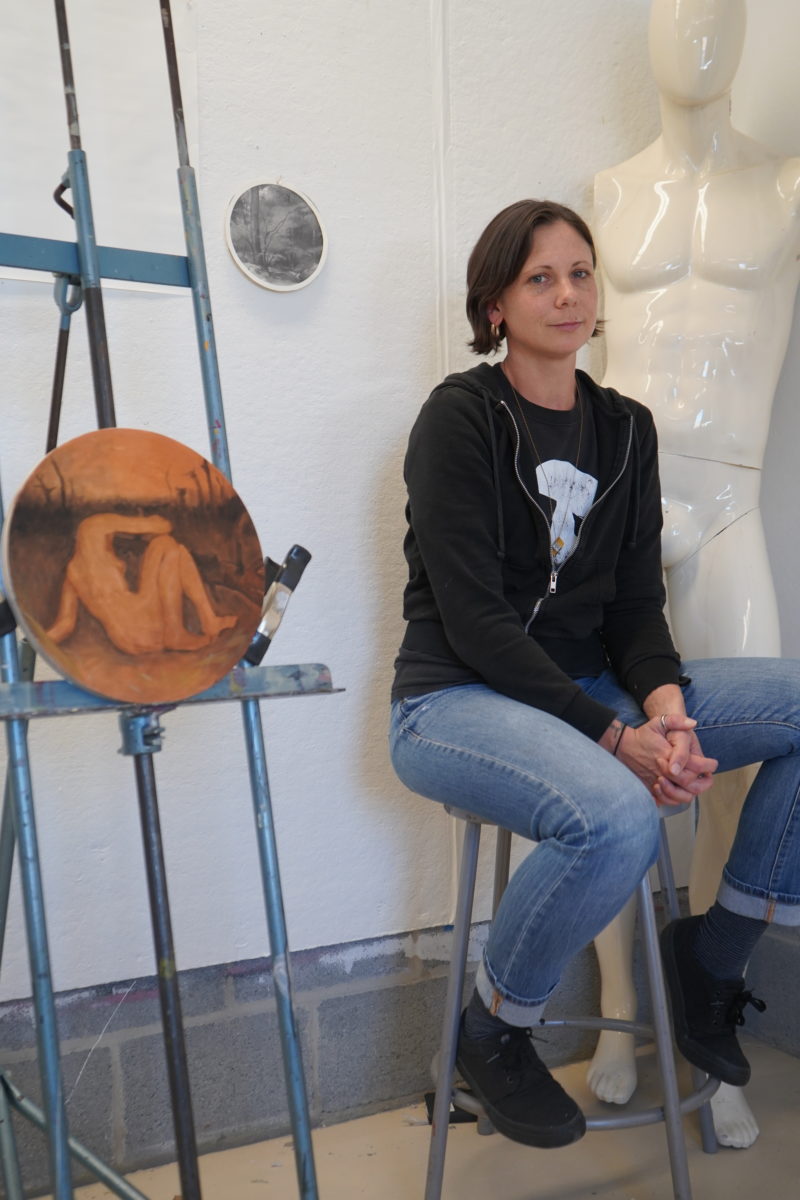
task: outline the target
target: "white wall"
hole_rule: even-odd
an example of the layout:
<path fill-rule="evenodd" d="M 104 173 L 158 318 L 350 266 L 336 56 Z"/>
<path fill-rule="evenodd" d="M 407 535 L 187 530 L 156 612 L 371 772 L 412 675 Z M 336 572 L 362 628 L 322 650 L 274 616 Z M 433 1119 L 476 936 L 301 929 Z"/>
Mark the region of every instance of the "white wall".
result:
<path fill-rule="evenodd" d="M 393 779 L 385 748 L 388 688 L 401 622 L 404 442 L 414 414 L 443 369 L 469 366 L 462 280 L 467 252 L 486 220 L 503 205 L 524 195 L 551 195 L 589 213 L 593 173 L 630 155 L 657 134 L 657 102 L 646 64 L 647 0 L 509 0 L 497 6 L 474 0 L 409 0 L 401 5 L 355 0 L 348 4 L 196 0 L 201 201 L 235 483 L 272 558 L 298 540 L 315 555 L 271 652 L 272 661 L 327 661 L 345 695 L 265 703 L 263 708 L 291 947 L 325 945 L 440 923 L 451 918 L 451 831 L 438 807 L 410 795 Z M 38 720 L 30 734 L 55 983 L 60 989 L 153 973 L 153 962 L 131 764 L 121 757 L 115 717 Z M 156 757 L 179 965 L 184 968 L 264 954 L 267 946 L 239 715 L 233 705 L 170 714 L 164 751 Z M 189 299 L 108 290 L 106 304 L 119 424 L 151 428 L 207 450 Z M 257 288 L 238 271 L 225 250 L 221 220 L 232 193 L 259 178 L 283 178 L 312 197 L 331 238 L 328 262 L 318 280 L 299 293 L 280 295 Z M 0 283 L 2 465 L 6 502 L 42 455 L 56 324 L 48 283 Z M 800 557 L 794 534 L 797 350 L 793 351 L 778 398 L 765 509 L 789 650 L 800 641 L 790 622 Z M 768 63 L 775 37 L 750 33 L 748 92 L 736 98 L 768 141 L 778 114 L 753 103 L 765 72 L 769 90 L 786 90 L 779 110 L 800 111 L 792 63 Z M 77 324 L 67 386 L 64 438 L 91 428 L 94 414 L 81 324 Z M 19 904 L 14 900 L 0 996 L 29 992 Z M 790 43 L 780 19 L 798 25 L 791 0 L 759 0 L 752 19 Z M 781 124 L 781 149 L 800 152 L 800 132 Z M 61 108 L 43 118 L 63 128 Z M 105 166 L 89 159 L 92 177 Z"/>

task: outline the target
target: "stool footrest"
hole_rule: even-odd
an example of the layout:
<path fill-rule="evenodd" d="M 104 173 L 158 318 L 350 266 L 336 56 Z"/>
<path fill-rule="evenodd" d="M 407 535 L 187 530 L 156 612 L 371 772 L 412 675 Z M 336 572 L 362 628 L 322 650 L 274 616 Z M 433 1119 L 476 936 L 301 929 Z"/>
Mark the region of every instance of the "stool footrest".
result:
<path fill-rule="evenodd" d="M 665 1121 L 665 1112 L 663 1106 L 654 1106 L 637 1111 L 621 1113 L 613 1116 L 586 1116 L 586 1130 L 610 1130 L 630 1128 L 659 1123 Z M 707 1076 L 705 1083 L 680 1100 L 680 1111 L 682 1116 L 697 1110 L 710 1100 L 720 1086 L 720 1080 Z M 451 1097 L 454 1106 L 475 1115 L 479 1118 L 485 1115 L 483 1106 L 474 1094 L 454 1085 Z M 543 1024 L 562 1025 L 587 1027 L 590 1018 L 583 1021 L 564 1021 L 542 1022 Z M 626 1032 L 630 1032 L 630 1022 L 614 1022 L 627 1026 Z M 646 1025 L 636 1027 L 647 1030 Z"/>
<path fill-rule="evenodd" d="M 609 1030 L 633 1035 L 653 1040 L 654 1032 L 650 1025 L 633 1021 L 600 1017 L 572 1018 L 542 1018 L 537 1021 L 535 1028 L 573 1028 L 595 1030 Z"/>

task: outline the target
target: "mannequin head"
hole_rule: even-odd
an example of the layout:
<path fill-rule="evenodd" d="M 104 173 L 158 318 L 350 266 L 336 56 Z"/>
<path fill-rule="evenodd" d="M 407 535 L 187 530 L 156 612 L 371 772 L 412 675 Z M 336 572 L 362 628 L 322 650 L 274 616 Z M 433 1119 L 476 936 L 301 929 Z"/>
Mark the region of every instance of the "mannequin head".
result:
<path fill-rule="evenodd" d="M 746 18 L 745 0 L 652 0 L 649 39 L 651 66 L 657 86 L 664 96 L 677 104 L 688 106 L 702 105 L 725 95 L 731 87 L 740 59 L 744 41 Z"/>

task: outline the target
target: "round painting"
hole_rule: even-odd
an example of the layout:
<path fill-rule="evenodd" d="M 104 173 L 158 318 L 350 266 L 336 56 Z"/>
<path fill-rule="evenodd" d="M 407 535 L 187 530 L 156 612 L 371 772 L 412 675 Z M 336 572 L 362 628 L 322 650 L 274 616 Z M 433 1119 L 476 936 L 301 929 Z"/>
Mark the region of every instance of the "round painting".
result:
<path fill-rule="evenodd" d="M 226 477 L 198 453 L 165 436 L 139 430 L 114 428 L 90 432 L 55 449 L 36 467 L 15 498 L 3 531 L 3 571 L 7 594 L 20 626 L 35 647 L 57 671 L 79 686 L 114 700 L 145 704 L 171 703 L 189 697 L 219 681 L 243 656 L 259 623 L 265 575 L 259 542 L 246 509 Z"/>
<path fill-rule="evenodd" d="M 229 206 L 226 221 L 226 240 L 235 262 L 250 279 L 261 286 L 278 291 L 296 290 L 309 284 L 319 273 L 324 263 L 327 251 L 327 242 L 318 213 L 311 201 L 301 193 L 280 183 L 262 183 L 251 186 L 233 198 Z"/>

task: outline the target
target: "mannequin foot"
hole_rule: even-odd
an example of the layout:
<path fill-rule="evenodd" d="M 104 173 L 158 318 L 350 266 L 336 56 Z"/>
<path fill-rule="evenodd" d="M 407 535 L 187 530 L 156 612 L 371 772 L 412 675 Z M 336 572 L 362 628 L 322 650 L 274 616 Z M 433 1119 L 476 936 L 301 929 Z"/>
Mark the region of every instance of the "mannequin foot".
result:
<path fill-rule="evenodd" d="M 717 1140 L 721 1146 L 743 1149 L 753 1145 L 759 1134 L 759 1127 L 741 1089 L 723 1083 L 710 1101 Z"/>
<path fill-rule="evenodd" d="M 587 1082 L 592 1092 L 598 1099 L 607 1103 L 626 1104 L 633 1094 L 637 1085 L 637 1073 L 632 1035 L 607 1030 L 603 1030 L 600 1035 L 595 1053 L 589 1066 L 587 1074 Z"/>

